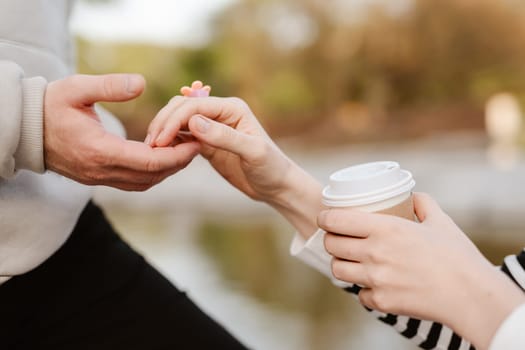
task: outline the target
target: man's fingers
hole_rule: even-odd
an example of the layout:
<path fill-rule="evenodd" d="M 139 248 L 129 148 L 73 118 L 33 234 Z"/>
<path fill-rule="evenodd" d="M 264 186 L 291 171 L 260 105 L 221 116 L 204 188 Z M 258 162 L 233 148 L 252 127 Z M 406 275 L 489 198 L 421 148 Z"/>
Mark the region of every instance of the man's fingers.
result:
<path fill-rule="evenodd" d="M 187 166 L 195 156 L 199 154 L 200 148 L 200 144 L 197 142 L 185 142 L 172 147 L 165 147 L 151 148 L 139 154 L 137 146 L 137 153 L 133 153 L 133 151 L 130 147 L 126 156 L 121 159 L 126 162 L 121 165 L 137 170 L 140 170 L 146 172 L 161 172 L 176 168 L 183 168 Z M 142 143 L 138 143 L 139 145 L 143 145 Z"/>
<path fill-rule="evenodd" d="M 200 144 L 196 142 L 186 143 L 173 147 L 150 149 L 150 152 L 140 151 L 134 154 L 128 151 L 120 153 L 118 156 L 108 154 L 103 162 L 99 162 L 99 166 L 93 169 L 91 173 L 86 173 L 86 178 L 76 180 L 89 185 L 104 185 L 130 191 L 144 191 L 159 183 L 167 177 L 185 168 L 194 158 L 199 152 Z M 126 147 L 139 149 L 135 144 L 144 144 L 131 141 L 126 141 Z M 146 160 L 143 156 L 149 154 L 150 160 Z"/>
<path fill-rule="evenodd" d="M 199 152 L 201 145 L 197 142 L 189 142 L 180 144 L 173 147 L 166 147 L 152 148 L 140 142 L 125 140 L 109 134 L 99 145 L 100 153 L 104 155 L 100 159 L 104 163 L 115 168 L 127 169 L 141 171 L 144 173 L 155 173 L 187 165 Z"/>
<path fill-rule="evenodd" d="M 72 104 L 77 105 L 91 105 L 97 102 L 116 102 L 127 101 L 138 96 L 143 92 L 145 85 L 145 80 L 141 75 L 135 74 L 109 74 L 107 75 L 76 75 L 66 78 L 59 83 L 63 84 L 64 91 L 68 91 Z"/>
<path fill-rule="evenodd" d="M 127 191 L 145 191 L 163 181 L 163 180 L 181 170 L 184 167 L 176 167 L 160 173 L 148 174 L 131 170 L 120 170 L 114 175 L 112 180 L 105 180 L 103 185 L 116 188 Z"/>

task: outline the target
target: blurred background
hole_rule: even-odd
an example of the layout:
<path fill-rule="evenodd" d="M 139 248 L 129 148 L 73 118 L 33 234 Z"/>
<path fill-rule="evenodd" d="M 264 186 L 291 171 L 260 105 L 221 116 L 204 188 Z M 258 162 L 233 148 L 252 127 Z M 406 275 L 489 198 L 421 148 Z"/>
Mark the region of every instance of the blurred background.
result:
<path fill-rule="evenodd" d="M 498 264 L 506 254 L 517 253 L 525 244 L 525 164 L 522 152 L 525 144 L 522 122 L 522 109 L 525 98 L 525 2 L 518 0 L 212 0 L 84 0 L 77 3 L 72 22 L 78 45 L 78 68 L 82 73 L 135 72 L 145 75 L 148 85 L 145 94 L 134 102 L 106 106 L 124 122 L 130 139 L 143 140 L 149 121 L 181 87 L 199 79 L 212 86 L 215 96 L 238 96 L 246 100 L 269 133 L 292 158 L 324 183 L 332 171 L 358 163 L 381 160 L 395 160 L 415 175 L 417 190 L 431 193 L 491 260 Z M 414 349 L 410 343 L 371 317 L 349 296 L 331 285 L 327 280 L 289 256 L 288 248 L 294 229 L 266 206 L 250 201 L 215 174 L 200 157 L 187 168 L 146 193 L 128 193 L 100 187 L 95 198 L 105 208 L 114 225 L 132 245 L 242 341 L 254 349 Z"/>

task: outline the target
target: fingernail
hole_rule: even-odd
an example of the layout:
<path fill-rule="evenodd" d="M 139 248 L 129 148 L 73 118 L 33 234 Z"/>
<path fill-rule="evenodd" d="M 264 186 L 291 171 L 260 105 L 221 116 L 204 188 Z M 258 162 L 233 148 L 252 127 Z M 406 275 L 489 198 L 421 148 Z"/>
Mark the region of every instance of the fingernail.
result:
<path fill-rule="evenodd" d="M 144 142 L 146 145 L 150 145 L 151 141 L 151 135 L 148 133 L 144 141 Z"/>
<path fill-rule="evenodd" d="M 197 122 L 197 127 L 198 131 L 202 133 L 206 133 L 209 130 L 210 124 L 209 120 L 205 119 L 207 118 L 201 117 L 199 116 L 197 119 L 196 124 Z"/>
<path fill-rule="evenodd" d="M 161 141 L 164 137 L 165 133 L 166 133 L 164 129 L 156 138 L 154 142 L 155 142 L 156 146 L 157 145 L 161 142 L 158 141 Z"/>
<path fill-rule="evenodd" d="M 127 76 L 127 83 L 126 88 L 127 92 L 131 94 L 135 94 L 140 90 L 142 89 L 143 82 L 143 78 L 139 75 L 133 74 L 131 74 Z"/>

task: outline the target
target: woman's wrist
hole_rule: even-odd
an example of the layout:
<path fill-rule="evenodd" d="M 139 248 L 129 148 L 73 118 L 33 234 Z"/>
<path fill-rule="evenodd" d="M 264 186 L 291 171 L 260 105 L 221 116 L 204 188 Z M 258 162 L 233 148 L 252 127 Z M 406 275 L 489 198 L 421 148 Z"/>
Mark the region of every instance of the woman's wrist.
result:
<path fill-rule="evenodd" d="M 317 215 L 324 207 L 321 202 L 322 185 L 314 178 L 296 164 L 291 161 L 289 168 L 284 175 L 283 184 L 281 190 L 276 193 L 276 195 L 266 201 L 271 206 L 275 209 L 288 221 L 292 224 L 301 236 L 306 240 L 317 231 Z"/>
<path fill-rule="evenodd" d="M 458 308 L 448 313 L 451 317 L 450 324 L 457 332 L 470 341 L 479 349 L 488 349 L 493 338 L 500 326 L 504 321 L 514 310 L 525 302 L 525 296 L 521 290 L 505 275 L 495 267 L 491 265 L 487 262 L 482 268 L 472 269 L 472 274 L 465 280 L 463 285 L 459 283 L 458 287 L 462 289 L 458 304 Z"/>

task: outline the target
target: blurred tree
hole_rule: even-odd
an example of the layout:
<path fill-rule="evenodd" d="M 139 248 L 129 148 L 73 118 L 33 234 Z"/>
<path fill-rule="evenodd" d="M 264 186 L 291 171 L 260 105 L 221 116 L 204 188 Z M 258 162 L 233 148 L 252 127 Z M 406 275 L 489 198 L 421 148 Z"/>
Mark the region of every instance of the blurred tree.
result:
<path fill-rule="evenodd" d="M 80 66 L 84 71 L 98 73 L 110 71 L 132 70 L 144 73 L 150 86 L 144 97 L 131 107 L 114 106 L 132 126 L 132 137 L 141 137 L 150 118 L 184 85 L 198 78 L 213 86 L 213 94 L 221 96 L 236 95 L 246 99 L 274 137 L 309 131 L 321 140 L 328 130 L 335 130 L 324 138 L 335 141 L 384 137 L 385 130 L 397 124 L 400 133 L 388 133 L 402 137 L 423 133 L 430 128 L 483 127 L 482 108 L 487 97 L 501 90 L 510 91 L 525 100 L 525 46 L 521 43 L 525 35 L 524 6 L 510 0 L 440 0 L 369 1 L 359 7 L 353 2 L 337 0 L 240 0 L 223 11 L 213 22 L 214 34 L 209 44 L 202 48 L 170 48 L 118 45 L 100 51 L 100 45 L 82 42 L 80 57 L 89 57 Z M 359 119 L 360 135 L 351 131 L 355 118 Z"/>

